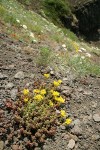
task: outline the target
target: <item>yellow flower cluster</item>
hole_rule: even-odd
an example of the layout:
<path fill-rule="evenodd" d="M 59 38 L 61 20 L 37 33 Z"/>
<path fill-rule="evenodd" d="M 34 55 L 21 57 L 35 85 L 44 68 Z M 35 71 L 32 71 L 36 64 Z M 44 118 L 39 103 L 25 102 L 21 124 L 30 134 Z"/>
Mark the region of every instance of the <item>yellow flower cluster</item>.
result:
<path fill-rule="evenodd" d="M 41 92 L 40 91 L 39 89 L 35 89 L 34 88 L 33 93 L 37 94 Z"/>
<path fill-rule="evenodd" d="M 73 43 L 72 43 L 77 53 L 79 51 L 79 47 L 77 43 L 75 42 Z"/>
<path fill-rule="evenodd" d="M 38 90 L 40 89 L 34 89 L 33 92 L 35 94 L 34 99 L 39 101 L 43 100 L 44 97 L 42 97 L 46 94 L 46 90 L 44 89 Z"/>
<path fill-rule="evenodd" d="M 44 74 L 44 77 L 49 78 L 50 76 L 50 74 Z"/>
<path fill-rule="evenodd" d="M 59 97 L 55 97 L 55 100 L 61 103 L 64 103 L 65 102 L 65 98 L 64 100 L 61 96 Z"/>
<path fill-rule="evenodd" d="M 45 95 L 46 94 L 46 90 L 44 89 L 43 88 L 40 92 L 41 95 Z"/>
<path fill-rule="evenodd" d="M 57 87 L 62 83 L 62 80 L 57 80 L 59 81 L 54 81 L 53 84 L 56 88 Z"/>
<path fill-rule="evenodd" d="M 51 107 L 54 105 L 52 101 L 50 99 L 49 104 Z"/>
<path fill-rule="evenodd" d="M 24 95 L 28 95 L 29 93 L 29 89 L 24 89 L 23 92 Z"/>
<path fill-rule="evenodd" d="M 27 103 L 29 99 L 28 98 L 24 98 L 24 102 Z"/>
<path fill-rule="evenodd" d="M 38 94 L 34 96 L 34 99 L 39 101 L 43 100 L 43 96 L 39 94 Z"/>
<path fill-rule="evenodd" d="M 66 125 L 68 125 L 72 123 L 72 119 L 68 118 L 67 118 L 64 123 Z"/>
<path fill-rule="evenodd" d="M 32 100 L 33 98 L 34 102 L 40 101 L 39 102 L 43 100 L 43 104 L 44 102 L 44 101 L 51 107 L 57 108 L 56 107 L 56 105 L 59 106 L 63 103 L 65 103 L 65 99 L 61 96 L 60 97 L 60 93 L 56 90 L 58 86 L 62 83 L 62 80 L 54 80 L 52 85 L 51 83 L 50 86 L 48 86 L 45 90 L 44 83 L 41 87 L 41 84 L 39 89 L 34 89 L 33 91 L 33 96 L 30 91 L 29 93 L 29 89 L 27 89 L 27 88 L 23 90 L 23 100 L 25 103 L 29 102 L 30 98 Z M 62 119 L 64 123 L 62 124 L 67 125 L 71 124 L 72 120 L 69 118 L 67 118 L 67 114 L 66 114 L 65 110 L 61 109 L 60 111 L 60 115 L 59 113 L 61 119 Z M 50 74 L 44 74 L 44 75 L 45 78 L 49 78 L 50 76 Z"/>
<path fill-rule="evenodd" d="M 61 94 L 59 92 L 55 91 L 53 91 L 52 94 L 54 96 L 59 96 Z"/>
<path fill-rule="evenodd" d="M 46 94 L 46 90 L 44 89 L 38 90 L 40 89 L 35 89 L 34 88 L 33 93 L 37 94 L 44 95 Z"/>
<path fill-rule="evenodd" d="M 64 100 L 60 95 L 61 94 L 57 91 L 52 90 L 50 91 L 54 97 L 55 100 L 60 103 L 64 103 L 65 102 L 65 98 Z"/>
<path fill-rule="evenodd" d="M 61 117 L 66 117 L 66 113 L 65 110 L 62 110 L 60 111 Z"/>

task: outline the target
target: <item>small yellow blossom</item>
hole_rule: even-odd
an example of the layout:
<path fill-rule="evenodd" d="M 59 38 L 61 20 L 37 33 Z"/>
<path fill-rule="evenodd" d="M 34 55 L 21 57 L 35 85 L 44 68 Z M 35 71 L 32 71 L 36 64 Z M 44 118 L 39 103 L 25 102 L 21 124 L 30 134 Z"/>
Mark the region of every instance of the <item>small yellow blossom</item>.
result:
<path fill-rule="evenodd" d="M 40 91 L 39 89 L 34 89 L 33 92 L 37 94 L 41 92 Z"/>
<path fill-rule="evenodd" d="M 64 100 L 61 96 L 59 97 L 55 97 L 55 100 L 61 103 L 64 103 L 65 102 L 65 98 Z"/>
<path fill-rule="evenodd" d="M 38 94 L 35 96 L 34 97 L 35 100 L 39 100 L 39 101 L 43 100 L 43 96 L 39 94 Z"/>
<path fill-rule="evenodd" d="M 61 84 L 57 81 L 54 81 L 53 83 L 55 87 L 57 87 Z"/>
<path fill-rule="evenodd" d="M 77 43 L 75 42 L 73 43 L 72 43 L 77 53 L 79 51 L 79 47 Z"/>
<path fill-rule="evenodd" d="M 52 95 L 55 96 L 59 96 L 60 93 L 56 91 L 53 91 Z"/>
<path fill-rule="evenodd" d="M 67 118 L 64 123 L 65 124 L 69 125 L 70 123 L 71 125 L 72 120 L 73 119 Z"/>
<path fill-rule="evenodd" d="M 44 89 L 43 88 L 40 92 L 41 95 L 45 95 L 46 94 L 46 90 Z"/>
<path fill-rule="evenodd" d="M 55 90 L 50 90 L 51 93 L 55 92 L 53 91 Z"/>
<path fill-rule="evenodd" d="M 29 90 L 28 89 L 24 89 L 23 92 L 24 95 L 28 95 L 29 94 Z"/>
<path fill-rule="evenodd" d="M 62 80 L 59 79 L 58 82 L 60 85 L 62 82 Z"/>
<path fill-rule="evenodd" d="M 24 102 L 28 102 L 28 98 L 24 98 Z"/>
<path fill-rule="evenodd" d="M 50 99 L 49 104 L 51 107 L 54 105 L 52 101 Z"/>
<path fill-rule="evenodd" d="M 66 117 L 66 113 L 65 110 L 61 110 L 60 112 L 62 117 Z"/>
<path fill-rule="evenodd" d="M 44 74 L 44 77 L 49 78 L 50 76 L 50 74 Z"/>

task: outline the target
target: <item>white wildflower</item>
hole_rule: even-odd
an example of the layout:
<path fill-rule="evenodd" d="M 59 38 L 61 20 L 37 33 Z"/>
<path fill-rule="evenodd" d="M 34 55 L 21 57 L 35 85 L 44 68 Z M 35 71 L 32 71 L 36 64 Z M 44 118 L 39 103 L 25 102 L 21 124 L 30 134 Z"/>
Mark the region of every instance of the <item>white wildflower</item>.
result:
<path fill-rule="evenodd" d="M 90 53 L 86 53 L 86 56 L 90 58 L 91 56 L 91 54 Z"/>
<path fill-rule="evenodd" d="M 82 50 L 80 49 L 77 51 L 82 52 Z"/>
<path fill-rule="evenodd" d="M 84 48 L 80 48 L 81 51 L 86 52 L 86 49 Z"/>
<path fill-rule="evenodd" d="M 32 42 L 37 43 L 37 40 L 35 39 L 32 40 L 34 41 Z"/>
<path fill-rule="evenodd" d="M 26 29 L 27 29 L 27 26 L 26 25 L 22 25 L 23 28 Z"/>
<path fill-rule="evenodd" d="M 19 23 L 20 23 L 20 20 L 16 19 L 16 22 Z"/>
<path fill-rule="evenodd" d="M 80 63 L 81 64 L 82 64 L 81 60 Z"/>
<path fill-rule="evenodd" d="M 66 45 L 64 44 L 61 46 L 64 48 L 66 48 Z"/>
<path fill-rule="evenodd" d="M 81 56 L 81 59 L 85 59 L 85 56 Z"/>
<path fill-rule="evenodd" d="M 31 31 L 30 33 L 30 37 L 34 38 L 34 35 Z"/>

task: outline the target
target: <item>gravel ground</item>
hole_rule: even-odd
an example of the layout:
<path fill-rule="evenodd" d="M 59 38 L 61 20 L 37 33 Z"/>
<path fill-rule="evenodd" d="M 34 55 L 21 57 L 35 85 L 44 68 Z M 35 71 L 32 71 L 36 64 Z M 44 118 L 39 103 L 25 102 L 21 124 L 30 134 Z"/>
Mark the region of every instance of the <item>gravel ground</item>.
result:
<path fill-rule="evenodd" d="M 56 75 L 59 76 L 63 81 L 62 88 L 61 86 L 62 93 L 66 94 L 67 100 L 67 105 L 65 106 L 68 111 L 67 112 L 72 119 L 73 121 L 72 125 L 70 130 L 66 130 L 64 126 L 57 127 L 57 131 L 55 137 L 52 139 L 48 138 L 45 143 L 43 147 L 43 148 L 38 147 L 34 149 L 37 150 L 42 150 L 40 149 L 47 150 L 71 150 L 69 149 L 78 150 L 99 150 L 100 148 L 100 78 L 98 77 L 91 77 L 93 76 L 77 78 L 71 74 L 64 74 L 64 76 L 59 73 Z M 41 77 L 41 73 L 43 70 L 39 68 L 37 68 L 34 59 L 38 50 L 38 46 L 35 44 L 29 46 L 26 44 L 12 40 L 8 36 L 4 34 L 0 34 L 0 109 L 0 113 L 2 112 L 4 107 L 3 103 L 6 99 L 10 98 L 14 101 L 16 100 L 17 92 L 17 88 L 15 87 L 31 87 L 33 84 L 34 77 Z M 7 141 L 3 140 L 1 130 L 3 127 L 3 125 L 2 116 L 0 116 L 0 136 L 1 134 L 0 143 L 0 150 L 26 150 L 25 146 L 21 146 L 22 142 L 17 140 L 15 136 L 14 141 L 15 142 L 11 143 L 7 148 Z M 9 115 L 6 114 L 8 112 L 4 112 L 8 117 L 9 119 Z M 28 53 L 30 49 L 31 53 Z M 20 145 L 20 147 L 17 146 Z"/>

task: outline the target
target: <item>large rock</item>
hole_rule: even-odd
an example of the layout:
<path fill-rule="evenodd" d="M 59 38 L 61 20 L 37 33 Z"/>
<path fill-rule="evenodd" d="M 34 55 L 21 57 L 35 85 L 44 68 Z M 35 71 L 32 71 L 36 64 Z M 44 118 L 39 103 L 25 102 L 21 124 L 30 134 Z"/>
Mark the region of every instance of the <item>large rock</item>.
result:
<path fill-rule="evenodd" d="M 10 91 L 11 97 L 12 100 L 16 100 L 17 94 L 18 93 L 18 89 L 13 89 Z"/>
<path fill-rule="evenodd" d="M 80 126 L 79 125 L 75 125 L 73 129 L 71 129 L 71 133 L 77 135 L 78 136 L 82 135 L 82 130 Z"/>
<path fill-rule="evenodd" d="M 100 115 L 98 114 L 94 114 L 93 117 L 94 121 L 96 122 L 100 122 Z"/>
<path fill-rule="evenodd" d="M 24 79 L 24 72 L 22 71 L 20 71 L 16 73 L 14 77 L 16 79 Z"/>
<path fill-rule="evenodd" d="M 68 144 L 68 148 L 73 149 L 75 146 L 75 141 L 72 139 L 71 139 Z"/>
<path fill-rule="evenodd" d="M 8 76 L 4 74 L 0 73 L 0 79 L 3 80 L 7 78 Z"/>

